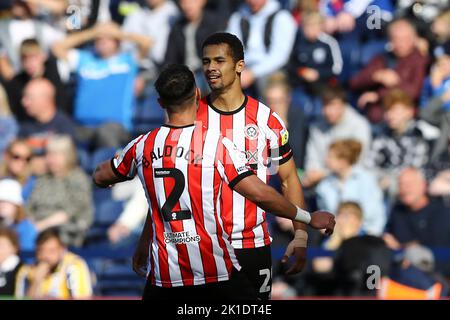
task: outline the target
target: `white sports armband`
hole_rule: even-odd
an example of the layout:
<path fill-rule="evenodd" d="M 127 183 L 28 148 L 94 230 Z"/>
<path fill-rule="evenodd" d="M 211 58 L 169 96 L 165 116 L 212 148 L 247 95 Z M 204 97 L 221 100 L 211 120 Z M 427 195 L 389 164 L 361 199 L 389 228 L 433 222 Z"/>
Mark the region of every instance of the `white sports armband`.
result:
<path fill-rule="evenodd" d="M 311 220 L 311 216 L 309 212 L 298 207 L 297 206 L 297 211 L 296 216 L 294 220 L 300 222 L 307 224 L 309 224 Z"/>

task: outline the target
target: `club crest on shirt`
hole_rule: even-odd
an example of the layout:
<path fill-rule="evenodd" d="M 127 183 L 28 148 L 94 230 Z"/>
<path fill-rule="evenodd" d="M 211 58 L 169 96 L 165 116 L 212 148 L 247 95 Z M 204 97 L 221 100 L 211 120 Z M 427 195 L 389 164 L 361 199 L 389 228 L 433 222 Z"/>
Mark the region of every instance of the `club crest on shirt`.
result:
<path fill-rule="evenodd" d="M 244 129 L 244 133 L 247 139 L 252 140 L 254 140 L 258 138 L 259 133 L 259 129 L 257 125 L 253 124 L 247 124 Z"/>

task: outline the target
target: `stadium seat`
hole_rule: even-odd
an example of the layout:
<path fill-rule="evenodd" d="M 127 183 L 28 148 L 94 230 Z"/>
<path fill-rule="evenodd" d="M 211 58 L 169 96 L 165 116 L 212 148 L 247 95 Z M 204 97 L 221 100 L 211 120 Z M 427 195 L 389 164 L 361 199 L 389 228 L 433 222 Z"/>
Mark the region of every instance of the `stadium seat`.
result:
<path fill-rule="evenodd" d="M 142 102 L 136 106 L 134 115 L 133 120 L 133 130 L 134 134 L 141 134 L 160 126 L 164 122 L 165 118 L 165 113 L 163 109 L 159 105 L 155 97 L 149 97 Z"/>
<path fill-rule="evenodd" d="M 116 154 L 117 148 L 107 147 L 105 148 L 101 148 L 92 152 L 90 160 L 90 163 L 87 169 L 88 172 L 93 173 L 97 165 L 104 161 L 111 159 Z"/>

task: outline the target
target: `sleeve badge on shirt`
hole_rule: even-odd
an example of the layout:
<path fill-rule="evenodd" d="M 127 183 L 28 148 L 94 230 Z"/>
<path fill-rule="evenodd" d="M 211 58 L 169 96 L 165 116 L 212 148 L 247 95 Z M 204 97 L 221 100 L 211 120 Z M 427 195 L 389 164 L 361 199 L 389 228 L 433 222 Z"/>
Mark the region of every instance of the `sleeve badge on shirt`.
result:
<path fill-rule="evenodd" d="M 284 145 L 288 142 L 289 136 L 289 134 L 287 130 L 286 129 L 282 129 L 280 133 L 281 137 L 281 144 Z"/>

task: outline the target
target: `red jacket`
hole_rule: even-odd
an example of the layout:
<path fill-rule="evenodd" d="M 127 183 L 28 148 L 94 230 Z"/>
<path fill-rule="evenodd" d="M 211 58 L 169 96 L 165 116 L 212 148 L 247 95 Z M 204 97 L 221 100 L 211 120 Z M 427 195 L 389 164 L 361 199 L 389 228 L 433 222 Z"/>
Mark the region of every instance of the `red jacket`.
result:
<path fill-rule="evenodd" d="M 392 61 L 394 65 L 393 69 L 400 77 L 400 84 L 396 88 L 402 89 L 410 95 L 413 99 L 417 99 L 420 95 L 424 78 L 425 78 L 428 61 L 428 57 L 424 56 L 415 48 L 412 53 L 406 57 L 402 58 L 396 58 L 392 56 Z M 352 90 L 363 91 L 375 90 L 382 98 L 391 88 L 387 88 L 380 84 L 373 81 L 371 76 L 378 70 L 388 68 L 389 61 L 388 54 L 384 53 L 373 58 L 366 67 L 350 79 L 350 87 Z"/>

